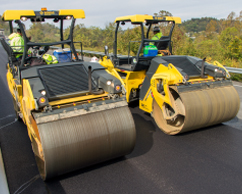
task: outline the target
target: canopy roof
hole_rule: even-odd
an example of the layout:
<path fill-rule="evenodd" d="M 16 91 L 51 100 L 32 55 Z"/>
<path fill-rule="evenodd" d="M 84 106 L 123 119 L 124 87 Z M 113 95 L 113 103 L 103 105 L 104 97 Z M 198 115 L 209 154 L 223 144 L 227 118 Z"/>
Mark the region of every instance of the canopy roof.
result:
<path fill-rule="evenodd" d="M 55 10 L 48 10 L 45 8 L 43 9 L 42 7 L 41 11 L 27 10 L 7 10 L 3 13 L 2 18 L 3 21 L 6 21 L 19 20 L 22 18 L 20 17 L 33 18 L 39 18 L 37 17 L 46 18 L 64 18 L 68 16 L 71 16 L 75 18 L 76 19 L 80 18 L 83 19 L 85 18 L 85 14 L 83 10 L 81 9 Z"/>
<path fill-rule="evenodd" d="M 153 23 L 165 21 L 173 21 L 178 24 L 181 24 L 181 19 L 180 17 L 164 16 L 159 16 L 143 15 L 129 15 L 127 16 L 117 17 L 115 21 L 115 22 L 122 21 L 130 21 L 134 23 L 148 22 L 148 23 L 152 22 Z"/>

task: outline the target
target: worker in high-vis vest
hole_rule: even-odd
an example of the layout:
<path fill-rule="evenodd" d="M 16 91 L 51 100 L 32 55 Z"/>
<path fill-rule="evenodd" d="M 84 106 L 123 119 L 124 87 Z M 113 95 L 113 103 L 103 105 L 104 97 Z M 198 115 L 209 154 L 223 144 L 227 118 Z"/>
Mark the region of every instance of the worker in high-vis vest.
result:
<path fill-rule="evenodd" d="M 58 62 L 57 58 L 53 55 L 48 54 L 44 54 L 42 57 L 45 61 L 47 64 L 54 64 L 58 63 Z"/>
<path fill-rule="evenodd" d="M 10 34 L 8 38 L 10 39 L 10 45 L 12 48 L 14 52 L 18 52 L 23 53 L 24 51 L 24 39 L 22 38 L 22 34 L 20 29 L 17 29 L 17 33 L 12 33 L 11 36 Z M 17 54 L 16 57 L 17 58 L 21 57 L 23 55 L 21 54 Z"/>
<path fill-rule="evenodd" d="M 156 25 L 153 29 L 154 36 L 153 36 L 151 40 L 161 40 L 159 39 L 163 36 L 161 32 L 160 33 L 160 28 L 157 26 Z M 151 42 L 148 44 L 152 45 L 155 45 L 155 42 Z"/>

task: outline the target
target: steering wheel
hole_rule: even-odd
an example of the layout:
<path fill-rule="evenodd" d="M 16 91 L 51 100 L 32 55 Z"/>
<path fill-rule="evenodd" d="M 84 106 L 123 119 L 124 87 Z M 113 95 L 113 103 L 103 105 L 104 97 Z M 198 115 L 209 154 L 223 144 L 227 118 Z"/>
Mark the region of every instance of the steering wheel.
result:
<path fill-rule="evenodd" d="M 36 56 L 37 54 L 37 50 L 39 50 L 40 46 L 34 46 L 33 49 L 33 56 Z"/>
<path fill-rule="evenodd" d="M 44 54 L 47 52 L 48 52 L 49 48 L 49 46 L 44 46 L 44 48 L 38 51 L 38 54 L 42 56 Z"/>

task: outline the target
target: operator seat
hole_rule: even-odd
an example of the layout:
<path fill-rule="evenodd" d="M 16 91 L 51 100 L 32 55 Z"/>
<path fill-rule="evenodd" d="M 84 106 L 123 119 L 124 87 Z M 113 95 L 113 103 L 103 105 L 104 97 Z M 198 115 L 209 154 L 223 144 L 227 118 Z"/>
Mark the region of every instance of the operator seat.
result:
<path fill-rule="evenodd" d="M 161 36 L 160 40 L 163 40 L 160 42 L 156 42 L 155 45 L 156 46 L 158 50 L 166 50 L 169 44 L 170 40 L 168 36 Z"/>

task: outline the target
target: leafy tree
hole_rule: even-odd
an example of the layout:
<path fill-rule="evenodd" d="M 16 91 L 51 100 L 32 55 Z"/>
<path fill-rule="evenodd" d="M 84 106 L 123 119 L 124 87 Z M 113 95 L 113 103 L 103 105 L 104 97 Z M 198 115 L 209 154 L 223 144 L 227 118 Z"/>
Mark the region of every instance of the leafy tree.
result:
<path fill-rule="evenodd" d="M 242 37 L 237 36 L 236 35 L 230 43 L 229 42 L 228 51 L 228 56 L 233 59 L 240 60 L 238 59 L 242 59 Z"/>
<path fill-rule="evenodd" d="M 129 48 L 130 50 L 130 54 L 132 55 L 136 55 L 138 51 L 140 43 L 136 41 L 141 41 L 141 31 L 139 26 L 135 27 L 131 28 L 127 28 L 129 29 L 123 31 L 121 28 L 118 35 L 118 43 L 117 47 L 118 51 L 121 51 L 121 54 L 128 54 Z M 135 41 L 137 42 L 134 42 Z"/>
<path fill-rule="evenodd" d="M 240 56 L 239 51 L 240 53 L 239 44 L 240 42 L 241 44 L 241 38 L 239 36 L 239 31 L 234 27 L 227 27 L 221 34 L 219 39 L 220 45 L 221 43 L 222 52 L 225 57 L 238 59 Z"/>
<path fill-rule="evenodd" d="M 180 25 L 183 26 L 186 30 L 188 32 L 196 32 L 205 31 L 207 26 L 207 24 L 209 24 L 211 20 L 217 21 L 217 19 L 209 17 L 203 17 L 201 18 L 193 18 L 190 20 L 185 21 Z"/>
<path fill-rule="evenodd" d="M 111 51 L 113 47 L 113 44 L 114 38 L 116 26 L 115 23 L 108 23 L 102 31 L 102 36 L 99 38 L 102 38 L 101 42 L 103 46 L 107 45 L 110 49 Z"/>
<path fill-rule="evenodd" d="M 0 19 L 0 29 L 3 29 L 5 34 L 5 35 L 9 35 L 9 26 L 8 22 L 3 21 Z M 2 17 L 0 14 L 0 18 Z"/>
<path fill-rule="evenodd" d="M 44 23 L 36 22 L 31 25 L 29 30 L 26 31 L 27 35 L 27 36 L 31 36 L 31 41 L 38 42 L 55 42 L 60 40 L 59 29 L 60 28 L 54 27 L 56 26 L 48 23 Z"/>
<path fill-rule="evenodd" d="M 154 16 L 172 16 L 172 14 L 168 11 L 162 10 L 157 13 L 154 13 Z"/>

